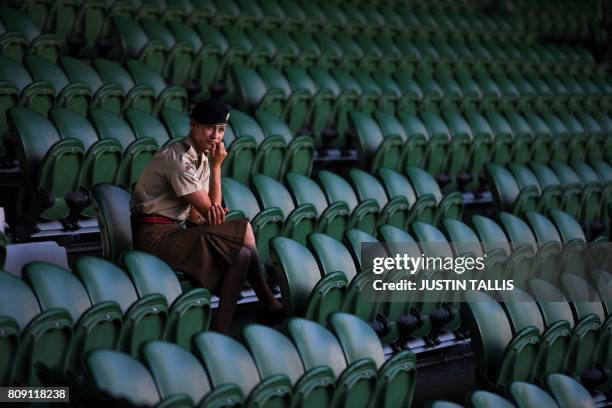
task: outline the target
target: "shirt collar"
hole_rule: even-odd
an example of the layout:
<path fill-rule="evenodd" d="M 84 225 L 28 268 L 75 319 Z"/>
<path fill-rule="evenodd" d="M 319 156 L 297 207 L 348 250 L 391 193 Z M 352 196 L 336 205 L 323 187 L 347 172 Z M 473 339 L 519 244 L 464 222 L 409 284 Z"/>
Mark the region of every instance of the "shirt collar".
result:
<path fill-rule="evenodd" d="M 206 153 L 202 153 L 198 158 L 197 152 L 195 148 L 195 144 L 193 140 L 190 135 L 188 135 L 182 140 L 185 145 L 187 149 L 186 153 L 189 157 L 190 159 L 194 161 L 198 161 L 198 159 L 202 159 L 206 158 Z"/>

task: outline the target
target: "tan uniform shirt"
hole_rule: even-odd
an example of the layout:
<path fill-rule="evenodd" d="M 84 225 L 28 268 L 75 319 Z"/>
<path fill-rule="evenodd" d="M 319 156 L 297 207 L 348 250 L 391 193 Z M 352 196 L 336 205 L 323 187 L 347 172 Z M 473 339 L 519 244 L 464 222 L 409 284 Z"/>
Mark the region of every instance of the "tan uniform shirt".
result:
<path fill-rule="evenodd" d="M 210 169 L 207 156 L 203 154 L 198 157 L 191 139 L 188 135 L 182 140 L 171 144 L 159 151 L 148 164 L 143 171 L 133 191 L 131 206 L 132 214 L 159 214 L 180 221 L 187 219 L 191 207 L 183 196 L 202 189 L 208 192 L 209 188 Z"/>

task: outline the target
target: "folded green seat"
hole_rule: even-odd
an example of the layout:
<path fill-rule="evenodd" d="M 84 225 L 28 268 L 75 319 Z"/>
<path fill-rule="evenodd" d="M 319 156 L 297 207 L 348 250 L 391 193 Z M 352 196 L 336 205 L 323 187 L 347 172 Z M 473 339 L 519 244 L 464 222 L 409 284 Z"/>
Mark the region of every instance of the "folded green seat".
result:
<path fill-rule="evenodd" d="M 481 292 L 471 292 L 466 294 L 466 302 L 461 304 L 465 317 L 465 324 L 470 329 L 472 343 L 477 359 L 476 377 L 479 381 L 503 392 L 515 381 L 522 381 L 531 382 L 534 377 L 535 363 L 540 347 L 540 336 L 537 328 L 530 325 L 514 335 L 507 317 L 502 307 L 493 299 Z"/>
<path fill-rule="evenodd" d="M 112 301 L 92 304 L 86 289 L 76 276 L 61 267 L 45 262 L 31 262 L 24 267 L 24 279 L 33 289 L 43 310 L 58 308 L 68 311 L 74 324 L 73 329 L 74 334 L 70 346 L 70 351 L 64 369 L 78 372 L 81 368 L 83 359 L 88 351 L 98 348 L 116 349 L 119 345 L 123 325 L 121 308 Z"/>
<path fill-rule="evenodd" d="M 189 406 L 190 400 L 188 394 L 179 394 L 161 397 L 155 380 L 144 364 L 130 356 L 121 352 L 109 350 L 94 350 L 86 357 L 84 365 L 87 379 L 96 386 L 98 390 L 105 394 L 94 396 L 89 395 L 82 398 L 86 399 L 90 398 L 104 401 L 111 405 L 117 404 L 117 399 L 123 400 L 135 405 L 160 406 Z"/>
<path fill-rule="evenodd" d="M 151 341 L 142 346 L 142 359 L 153 378 L 161 399 L 187 397 L 187 406 L 234 406 L 240 404 L 243 398 L 241 389 L 235 384 L 223 384 L 213 388 L 209 376 L 197 357 L 186 350 L 175 344 L 161 341 Z"/>
<path fill-rule="evenodd" d="M 331 406 L 336 391 L 335 386 L 335 377 L 331 368 L 325 365 L 306 369 L 296 348 L 289 338 L 272 328 L 260 325 L 251 324 L 244 327 L 241 333 L 242 340 L 253 358 L 260 376 L 263 380 L 281 375 L 289 379 L 293 387 L 293 395 L 292 406 L 307 408 L 326 406 Z"/>
<path fill-rule="evenodd" d="M 286 183 L 294 201 L 298 207 L 306 204 L 310 204 L 314 206 L 318 218 L 316 231 L 327 234 L 337 239 L 341 239 L 349 223 L 349 210 L 347 204 L 343 202 L 339 202 L 328 204 L 325 194 L 320 186 L 312 179 L 300 174 L 289 172 L 286 176 Z"/>
<path fill-rule="evenodd" d="M 0 337 L 0 346 L 2 350 L 0 361 L 0 382 L 4 387 L 14 382 L 33 385 L 42 383 L 36 368 L 39 363 L 46 367 L 63 370 L 69 355 L 69 350 L 73 333 L 72 329 L 73 321 L 68 311 L 64 309 L 54 309 L 42 311 L 35 294 L 27 284 L 14 275 L 4 271 L 0 271 L 0 329 L 3 333 Z"/>
<path fill-rule="evenodd" d="M 373 403 L 376 394 L 378 375 L 376 362 L 369 356 L 365 357 L 359 356 L 354 362 L 346 358 L 340 341 L 325 327 L 312 321 L 301 318 L 291 318 L 286 323 L 286 329 L 289 336 L 299 353 L 304 366 L 308 370 L 321 366 L 327 366 L 331 369 L 336 380 L 336 390 L 334 397 L 333 406 L 340 407 L 368 407 Z"/>
<path fill-rule="evenodd" d="M 284 375 L 273 375 L 261 380 L 255 361 L 245 346 L 228 336 L 212 332 L 204 332 L 193 337 L 193 346 L 196 353 L 200 358 L 208 374 L 211 384 L 215 389 L 226 384 L 237 385 L 242 393 L 247 407 L 290 407 L 293 395 L 292 385 L 290 379 Z"/>
<path fill-rule="evenodd" d="M 123 325 L 119 349 L 135 357 L 139 356 L 141 345 L 150 340 L 162 339 L 168 318 L 168 305 L 164 295 L 157 293 L 153 293 L 143 296 L 139 299 L 136 289 L 127 274 L 114 264 L 105 259 L 91 256 L 82 256 L 77 259 L 75 266 L 75 273 L 81 281 L 94 305 L 106 302 L 117 302 L 123 314 Z"/>
<path fill-rule="evenodd" d="M 316 259 L 306 247 L 295 241 L 285 237 L 276 237 L 271 242 L 270 253 L 280 288 L 284 312 L 286 316 L 300 316 L 325 324 L 328 315 L 335 311 L 341 310 L 345 302 L 347 291 L 347 271 L 336 271 L 320 270 Z"/>
<path fill-rule="evenodd" d="M 177 344 L 186 349 L 190 348 L 192 338 L 194 334 L 208 329 L 211 317 L 211 296 L 207 289 L 201 288 L 195 288 L 184 292 L 175 272 L 164 262 L 155 256 L 141 251 L 126 251 L 120 257 L 121 263 L 132 280 L 140 299 L 144 298 L 151 294 L 162 294 L 169 307 L 168 319 L 165 329 L 164 338 Z"/>

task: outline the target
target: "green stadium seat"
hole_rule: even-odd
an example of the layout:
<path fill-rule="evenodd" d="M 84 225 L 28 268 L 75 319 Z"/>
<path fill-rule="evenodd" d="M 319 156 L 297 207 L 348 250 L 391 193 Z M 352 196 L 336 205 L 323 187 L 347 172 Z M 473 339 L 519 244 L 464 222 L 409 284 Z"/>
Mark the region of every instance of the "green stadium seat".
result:
<path fill-rule="evenodd" d="M 276 237 L 271 242 L 270 253 L 279 283 L 284 312 L 288 316 L 303 316 L 308 319 L 317 321 L 324 324 L 330 312 L 340 310 L 345 300 L 347 289 L 347 278 L 344 272 L 334 271 L 324 275 L 320 270 L 314 257 L 306 247 L 297 242 L 285 237 Z"/>
<path fill-rule="evenodd" d="M 445 152 L 438 150 L 439 146 L 435 140 L 430 141 L 429 133 L 421 120 L 415 115 L 406 111 L 399 111 L 396 118 L 389 115 L 384 116 L 378 112 L 374 114 L 384 135 L 398 133 L 401 137 L 404 130 L 406 135 L 405 140 L 404 149 L 401 156 L 400 169 L 403 170 L 410 166 L 427 166 L 428 169 L 433 168 L 440 168 L 442 164 L 439 160 L 438 155 Z"/>
<path fill-rule="evenodd" d="M 237 101 L 240 107 L 245 110 L 250 112 L 254 112 L 258 110 L 265 110 L 277 116 L 281 116 L 283 112 L 285 100 L 287 96 L 281 88 L 273 87 L 268 87 L 260 75 L 255 70 L 243 65 L 235 64 L 231 66 L 231 75 L 237 95 Z"/>
<path fill-rule="evenodd" d="M 380 168 L 398 169 L 404 141 L 399 134 L 390 134 L 384 135 L 382 131 L 373 118 L 361 112 L 354 111 L 350 113 L 351 124 L 354 128 L 355 140 L 354 140 L 360 162 L 360 166 L 367 169 L 372 172 L 376 172 Z"/>
<path fill-rule="evenodd" d="M 27 52 L 25 49 L 15 50 L 15 35 L 3 35 L 0 39 L 0 44 L 6 42 L 10 43 L 9 48 L 12 52 L 12 56 L 18 61 L 27 54 L 31 54 L 40 56 L 56 63 L 63 53 L 62 45 L 58 37 L 52 34 L 42 34 L 40 28 L 36 26 L 32 20 L 18 10 L 8 7 L 2 7 L 0 10 L 0 21 L 7 33 L 19 33 L 28 41 L 20 47 L 27 46 Z"/>
<path fill-rule="evenodd" d="M 561 111 L 557 114 L 563 122 L 571 136 L 568 147 L 568 162 L 579 161 L 585 160 L 587 152 L 585 147 L 586 143 L 587 133 L 583 126 L 577 118 L 576 116 L 566 111 Z"/>
<path fill-rule="evenodd" d="M 262 380 L 260 378 L 255 361 L 246 348 L 242 344 L 228 336 L 212 332 L 196 334 L 193 343 L 195 349 L 200 356 L 206 369 L 212 386 L 216 388 L 225 384 L 230 384 L 238 386 L 246 401 L 246 406 L 274 407 L 289 407 L 293 396 L 291 382 L 285 375 L 274 375 Z M 235 362 L 229 366 L 228 361 Z"/>
<path fill-rule="evenodd" d="M 121 187 L 107 183 L 99 183 L 94 186 L 92 190 L 92 200 L 95 208 L 99 226 L 102 244 L 102 255 L 113 262 L 118 263 L 120 259 L 120 255 L 125 251 L 133 249 L 131 224 L 130 219 L 130 204 L 131 194 Z"/>
<path fill-rule="evenodd" d="M 137 138 L 137 136 L 126 122 L 118 116 L 110 112 L 98 108 L 89 112 L 90 121 L 95 128 L 100 139 L 113 139 L 118 140 L 122 147 L 123 153 L 123 157 L 114 183 L 130 190 L 137 181 L 146 165 L 150 160 L 158 149 L 158 146 L 154 139 L 150 137 Z"/>
<path fill-rule="evenodd" d="M 164 404 L 173 405 L 188 404 L 189 400 L 188 395 L 181 394 L 161 400 L 154 378 L 142 363 L 126 354 L 110 350 L 95 350 L 86 357 L 85 366 L 88 378 L 101 390 L 118 399 L 123 399 L 131 404 L 138 405 L 149 405 Z"/>
<path fill-rule="evenodd" d="M 316 230 L 317 216 L 316 210 L 312 204 L 306 203 L 296 207 L 288 190 L 278 181 L 266 176 L 258 174 L 252 177 L 253 191 L 257 197 L 261 207 L 265 209 L 275 207 L 280 208 L 283 215 L 284 223 L 283 235 L 287 236 L 305 245 L 307 235 Z"/>
<path fill-rule="evenodd" d="M 513 160 L 512 158 L 514 149 L 518 149 L 523 154 L 529 154 L 521 144 L 514 146 L 514 132 L 505 118 L 499 113 L 488 108 L 483 115 L 492 129 L 494 137 L 493 158 L 493 162 L 499 164 L 504 164 Z"/>
<path fill-rule="evenodd" d="M 338 271 L 344 274 L 348 282 L 347 295 L 341 310 L 354 314 L 369 322 L 375 321 L 377 316 L 378 306 L 377 302 L 368 301 L 363 295 L 368 289 L 372 279 L 371 275 L 358 271 L 351 252 L 338 240 L 327 235 L 319 233 L 313 233 L 308 238 L 308 247 L 316 258 L 320 269 L 326 275 Z"/>
<path fill-rule="evenodd" d="M 583 204 L 582 197 L 582 184 L 580 179 L 574 170 L 569 165 L 558 162 L 551 162 L 550 166 L 559 180 L 563 188 L 561 209 L 575 217 L 581 217 Z"/>
<path fill-rule="evenodd" d="M 323 139 L 323 130 L 328 129 L 332 119 L 332 115 L 335 101 L 335 97 L 331 90 L 324 88 L 319 88 L 310 76 L 304 69 L 294 66 L 290 66 L 285 69 L 286 76 L 293 90 L 292 95 L 298 92 L 303 92 L 309 95 L 308 109 L 304 121 L 306 125 L 311 127 L 315 138 L 315 143 L 316 147 L 321 147 L 329 141 Z"/>
<path fill-rule="evenodd" d="M 293 404 L 305 407 L 312 407 L 320 405 L 330 406 L 334 398 L 335 378 L 330 368 L 325 366 L 315 367 L 309 370 L 305 369 L 297 350 L 290 340 L 278 331 L 262 325 L 249 324 L 243 328 L 241 334 L 242 339 L 252 356 L 260 376 L 263 380 L 280 375 L 287 377 L 293 386 Z"/>
<path fill-rule="evenodd" d="M 74 271 L 87 291 L 93 305 L 102 304 L 106 302 L 114 302 L 118 304 L 123 314 L 123 326 L 119 348 L 134 357 L 139 357 L 140 348 L 146 341 L 162 339 L 168 317 L 168 305 L 163 295 L 152 293 L 139 299 L 135 288 L 127 275 L 119 267 L 107 260 L 91 256 L 81 256 L 76 262 Z"/>
<path fill-rule="evenodd" d="M 190 120 L 189 116 L 181 112 L 176 111 L 171 109 L 164 109 L 159 112 L 159 118 L 163 121 L 166 128 L 168 132 L 168 136 L 172 142 L 174 140 L 183 138 L 189 134 L 190 130 Z M 226 127 L 226 132 L 229 133 L 229 132 Z"/>
<path fill-rule="evenodd" d="M 471 393 L 466 397 L 471 407 L 476 408 L 485 408 L 489 407 L 506 408 L 515 408 L 514 404 L 502 397 L 498 395 L 488 391 L 476 391 Z"/>
<path fill-rule="evenodd" d="M 123 98 L 123 111 L 131 107 L 144 111 L 148 113 L 153 113 L 156 105 L 156 91 L 148 85 L 142 84 L 136 85 L 134 80 L 124 68 L 118 64 L 109 60 L 102 58 L 98 58 L 93 61 L 93 65 L 98 73 L 102 81 L 106 85 L 113 84 L 113 86 L 121 86 L 125 95 Z"/>
<path fill-rule="evenodd" d="M 86 114 L 91 104 L 92 96 L 92 92 L 86 85 L 79 83 L 70 83 L 70 82 L 61 68 L 44 58 L 32 55 L 24 58 L 25 67 L 27 67 L 35 81 L 47 82 L 52 84 L 56 95 L 55 102 L 55 106 L 68 108 L 82 115 Z"/>
<path fill-rule="evenodd" d="M 286 175 L 286 181 L 295 203 L 299 206 L 306 204 L 312 204 L 316 211 L 318 218 L 316 231 L 327 234 L 337 239 L 341 239 L 345 230 L 349 223 L 349 209 L 345 202 L 337 202 L 329 205 L 326 197 L 320 186 L 313 180 L 300 174 L 291 172 Z"/>
<path fill-rule="evenodd" d="M 546 378 L 545 383 L 550 393 L 555 399 L 560 408 L 567 408 L 575 406 L 594 407 L 595 405 L 591 396 L 587 390 L 579 383 L 571 377 L 561 374 L 551 374 Z"/>
<path fill-rule="evenodd" d="M 604 203 L 603 194 L 603 184 L 592 167 L 585 162 L 572 162 L 572 167 L 580 179 L 583 187 L 582 191 L 583 197 L 582 213 L 581 220 L 586 224 L 588 228 L 592 229 L 595 223 L 597 223 L 601 220 L 602 212 L 602 204 Z"/>
<path fill-rule="evenodd" d="M 132 129 L 136 139 L 141 139 L 147 137 L 153 138 L 158 146 L 163 147 L 172 141 L 166 129 L 161 121 L 157 118 L 151 115 L 141 111 L 133 109 L 130 109 L 125 112 L 125 117 L 127 121 Z"/>
<path fill-rule="evenodd" d="M 582 375 L 584 370 L 592 369 L 595 362 L 601 322 L 599 317 L 594 314 L 588 314 L 584 316 L 575 315 L 566 297 L 559 288 L 541 279 L 530 279 L 529 288 L 538 304 L 545 324 L 548 327 L 560 321 L 568 322 L 571 331 L 566 356 L 566 370 L 578 376 Z"/>
<path fill-rule="evenodd" d="M 256 240 L 256 243 L 261 259 L 267 259 L 269 252 L 269 241 L 274 237 L 281 234 L 283 230 L 283 222 L 284 218 L 280 208 L 274 207 L 261 210 L 255 196 L 247 186 L 233 179 L 226 177 L 222 177 L 222 190 L 224 201 L 229 211 L 225 218 L 229 219 L 246 217 L 250 220 Z"/>
<path fill-rule="evenodd" d="M 160 21 L 147 18 L 140 21 L 140 25 L 150 40 L 163 42 L 167 50 L 166 60 L 162 71 L 160 74 L 172 84 L 182 86 L 189 79 L 194 53 L 194 49 L 191 42 L 178 40 L 168 26 Z M 178 21 L 184 21 L 184 19 L 178 19 Z"/>
<path fill-rule="evenodd" d="M 63 108 L 56 108 L 49 111 L 49 117 L 54 124 L 61 139 L 77 139 L 81 141 L 84 148 L 85 156 L 78 179 L 78 187 L 82 186 L 90 190 L 93 185 L 99 183 L 111 183 L 114 181 L 122 159 L 122 147 L 118 140 L 112 139 L 108 139 L 100 140 L 95 130 L 88 120 L 74 112 Z M 96 216 L 91 206 L 83 210 L 82 214 L 89 217 Z"/>
<path fill-rule="evenodd" d="M 458 220 L 447 218 L 442 220 L 442 226 L 457 257 L 467 255 L 479 257 L 484 257 L 484 262 L 487 276 L 496 277 L 500 280 L 504 275 L 507 255 L 503 250 L 495 249 L 491 250 L 487 248 L 486 257 L 485 256 L 485 250 L 474 230 L 464 223 Z"/>
<path fill-rule="evenodd" d="M 492 194 L 497 211 L 507 211 L 516 214 L 521 214 L 526 211 L 537 210 L 539 201 L 539 189 L 535 185 L 521 186 L 513 174 L 506 168 L 491 163 L 486 166 L 486 171 L 492 186 Z M 534 175 L 528 169 L 523 166 L 525 173 Z"/>
<path fill-rule="evenodd" d="M 168 49 L 162 40 L 149 38 L 145 30 L 136 22 L 128 17 L 120 15 L 115 15 L 111 17 L 113 27 L 114 43 L 119 46 L 112 52 L 117 54 L 118 59 L 136 59 L 152 67 L 157 73 L 162 74 L 167 61 L 168 53 Z"/>
<path fill-rule="evenodd" d="M 262 65 L 257 67 L 257 71 L 268 90 L 267 94 L 275 99 L 277 95 L 274 89 L 280 89 L 284 96 L 284 103 L 278 109 L 273 103 L 271 106 L 271 113 L 275 113 L 285 121 L 292 132 L 296 133 L 304 129 L 308 125 L 310 104 L 314 84 L 310 83 L 313 88 L 306 88 L 298 83 L 293 85 L 281 70 L 268 65 Z M 299 75 L 300 72 L 304 73 L 300 69 L 292 70 L 290 65 L 284 67 L 295 75 L 298 72 L 298 80 L 304 79 Z"/>
<path fill-rule="evenodd" d="M 236 136 L 236 141 L 245 137 L 252 138 L 257 144 L 257 152 L 254 158 L 251 174 L 261 174 L 275 178 L 279 178 L 286 150 L 285 140 L 279 135 L 272 135 L 266 136 L 257 122 L 254 118 L 240 111 L 232 110 L 230 118 L 230 124 Z M 238 157 L 235 156 L 233 165 L 241 168 L 245 168 L 245 162 L 237 162 Z M 241 176 L 234 174 L 232 177 L 240 181 L 247 181 Z M 233 150 L 233 146 L 231 143 L 229 150 Z M 246 168 L 241 172 L 246 173 Z"/>
<path fill-rule="evenodd" d="M 34 81 L 28 71 L 19 63 L 4 55 L 0 55 L 0 74 L 3 79 L 2 88 L 2 103 L 0 107 L 2 131 L 6 131 L 7 127 L 7 119 L 6 112 L 12 107 L 21 105 L 39 113 L 46 115 L 48 111 L 55 103 L 55 92 L 52 84 L 46 82 Z"/>
<path fill-rule="evenodd" d="M 570 335 L 571 329 L 567 321 L 562 320 L 546 325 L 539 310 L 539 306 L 529 294 L 521 289 L 515 288 L 515 290 L 507 294 L 502 295 L 503 302 L 502 305 L 507 315 L 514 334 L 515 335 L 528 327 L 535 327 L 540 334 L 540 347 L 537 358 L 535 362 L 535 370 L 534 374 L 536 379 L 541 380 L 549 373 L 562 372 L 566 369 L 567 354 L 569 350 Z"/>
<path fill-rule="evenodd" d="M 406 350 L 393 355 L 389 360 L 385 361 L 384 354 L 380 342 L 372 328 L 364 321 L 355 316 L 345 313 L 334 313 L 328 318 L 332 330 L 338 339 L 341 345 L 348 363 L 352 364 L 366 358 L 372 359 L 375 363 L 378 370 L 378 381 L 373 402 L 376 406 L 385 407 L 391 407 L 411 405 L 416 381 L 416 359 L 413 353 Z"/>
<path fill-rule="evenodd" d="M 92 108 L 99 107 L 110 111 L 116 114 L 121 114 L 125 97 L 124 91 L 118 84 L 112 83 L 104 84 L 102 80 L 94 68 L 90 65 L 82 61 L 72 57 L 65 57 L 60 60 L 60 64 L 66 75 L 70 83 L 81 83 L 87 85 L 93 95 L 90 105 Z"/>
<path fill-rule="evenodd" d="M 314 141 L 312 137 L 307 135 L 295 135 L 286 123 L 278 117 L 263 111 L 258 111 L 255 115 L 266 138 L 275 138 L 278 136 L 282 137 L 286 145 L 286 151 L 282 166 L 281 173 L 282 176 L 290 172 L 307 176 L 311 174 L 314 154 Z"/>
<path fill-rule="evenodd" d="M 192 337 L 195 333 L 208 329 L 211 316 L 211 295 L 205 288 L 195 288 L 183 293 L 180 283 L 172 269 L 160 259 L 148 253 L 137 251 L 126 251 L 121 255 L 120 259 L 132 281 L 140 298 L 153 293 L 159 293 L 163 295 L 169 306 L 168 320 L 164 338 L 177 344 L 186 349 L 190 348 Z"/>
<path fill-rule="evenodd" d="M 156 116 L 161 109 L 173 109 L 182 112 L 186 112 L 188 107 L 187 94 L 186 90 L 181 86 L 170 86 L 166 87 L 166 84 L 162 77 L 149 66 L 133 60 L 126 63 L 127 68 L 137 85 L 149 85 L 155 92 L 157 100 L 153 112 Z"/>
<path fill-rule="evenodd" d="M 162 399 L 175 397 L 181 394 L 185 394 L 189 397 L 191 405 L 214 406 L 220 406 L 238 404 L 242 401 L 242 393 L 238 386 L 231 384 L 227 384 L 212 388 L 207 374 L 204 368 L 195 356 L 184 349 L 174 344 L 161 341 L 149 341 L 142 349 L 143 359 L 153 378 Z"/>
<path fill-rule="evenodd" d="M 63 369 L 68 356 L 72 335 L 72 319 L 68 311 L 64 309 L 53 309 L 42 311 L 34 293 L 28 285 L 16 276 L 4 271 L 0 271 L 0 302 L 1 328 L 5 333 L 0 337 L 3 351 L 0 368 L 2 384 L 7 385 L 13 382 L 32 384 L 41 384 L 36 367 L 39 362 L 47 367 Z"/>
<path fill-rule="evenodd" d="M 412 221 L 416 220 L 431 223 L 433 222 L 436 208 L 436 201 L 434 196 L 427 194 L 417 197 L 413 187 L 410 183 L 404 176 L 397 172 L 386 168 L 381 168 L 378 172 L 379 179 L 380 178 L 389 198 L 393 200 L 397 197 L 407 200 L 409 212 L 405 225 L 409 225 Z"/>
<path fill-rule="evenodd" d="M 24 278 L 36 295 L 42 310 L 49 310 L 57 308 L 65 309 L 69 313 L 74 324 L 73 331 L 73 336 L 68 357 L 65 368 L 76 372 L 80 369 L 82 360 L 88 351 L 98 348 L 104 348 L 115 349 L 119 346 L 123 323 L 121 310 L 115 302 L 105 302 L 92 305 L 88 293 L 77 277 L 70 272 L 58 266 L 45 262 L 38 261 L 27 264 L 24 268 Z"/>
<path fill-rule="evenodd" d="M 563 208 L 568 204 L 563 201 L 563 186 L 555 173 L 549 166 L 539 163 L 531 163 L 531 169 L 536 177 L 541 191 L 540 203 L 539 208 L 542 213 L 552 208 Z"/>
<path fill-rule="evenodd" d="M 379 224 L 390 224 L 401 228 L 405 228 L 410 217 L 410 206 L 407 200 L 399 195 L 392 198 L 388 198 L 384 188 L 378 180 L 372 175 L 362 170 L 352 168 L 349 172 L 349 178 L 360 202 L 368 200 L 375 200 L 381 210 L 379 220 Z"/>
<path fill-rule="evenodd" d="M 348 205 L 350 216 L 348 227 L 356 228 L 369 233 L 374 233 L 379 221 L 380 211 L 378 204 L 375 200 L 369 199 L 359 202 L 355 192 L 347 181 L 341 177 L 328 171 L 324 170 L 319 173 L 318 177 L 322 188 L 330 205 L 340 202 L 344 202 Z"/>
<path fill-rule="evenodd" d="M 406 171 L 409 180 L 419 198 L 426 195 L 433 195 L 436 202 L 436 212 L 433 220 L 433 224 L 438 224 L 442 218 L 451 218 L 460 219 L 463 212 L 463 200 L 461 192 L 455 191 L 443 196 L 438 184 L 432 175 L 422 169 L 414 167 L 410 167 Z"/>
<path fill-rule="evenodd" d="M 311 369 L 318 366 L 326 366 L 331 368 L 336 379 L 336 391 L 334 395 L 334 406 L 351 407 L 367 407 L 374 401 L 377 379 L 377 367 L 375 361 L 368 357 L 360 359 L 351 363 L 347 362 L 341 345 L 331 332 L 321 325 L 314 322 L 299 318 L 292 318 L 287 321 L 286 330 L 297 349 L 306 369 Z"/>
<path fill-rule="evenodd" d="M 47 220 L 59 220 L 67 217 L 70 211 L 65 199 L 66 194 L 77 190 L 80 172 L 82 167 L 84 156 L 83 145 L 80 140 L 70 138 L 62 139 L 53 125 L 48 119 L 38 113 L 22 107 L 14 107 L 8 111 L 8 123 L 10 131 L 10 137 L 16 149 L 19 160 L 23 179 L 27 184 L 23 186 L 23 193 L 18 208 L 18 212 L 28 212 L 29 205 L 41 206 L 35 203 L 36 198 L 32 196 L 32 191 L 45 191 L 53 198 L 53 202 L 39 214 L 35 214 L 34 218 L 41 217 Z M 46 135 L 41 139 L 40 134 Z"/>
<path fill-rule="evenodd" d="M 521 407 L 526 407 L 524 408 L 547 406 L 554 407 L 558 407 L 554 399 L 544 390 L 536 385 L 518 381 L 513 383 L 512 383 L 509 389 L 512 400 Z"/>
<path fill-rule="evenodd" d="M 466 293 L 467 302 L 461 303 L 465 314 L 465 323 L 471 332 L 471 343 L 477 357 L 477 378 L 494 388 L 505 389 L 514 381 L 522 381 L 531 382 L 534 375 L 534 363 L 537 357 L 540 342 L 538 328 L 530 326 L 514 335 L 503 308 L 495 300 L 480 292 Z"/>

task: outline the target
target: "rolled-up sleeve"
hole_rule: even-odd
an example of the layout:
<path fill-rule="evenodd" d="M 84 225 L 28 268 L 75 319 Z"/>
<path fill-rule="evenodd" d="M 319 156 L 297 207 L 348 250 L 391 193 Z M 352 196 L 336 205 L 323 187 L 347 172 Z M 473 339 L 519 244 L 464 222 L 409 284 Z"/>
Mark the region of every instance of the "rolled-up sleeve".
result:
<path fill-rule="evenodd" d="M 178 197 L 180 197 L 195 192 L 202 189 L 202 184 L 197 175 L 196 170 L 192 163 L 184 159 L 183 160 L 172 162 L 169 167 L 167 175 L 169 182 Z"/>

